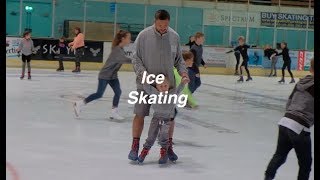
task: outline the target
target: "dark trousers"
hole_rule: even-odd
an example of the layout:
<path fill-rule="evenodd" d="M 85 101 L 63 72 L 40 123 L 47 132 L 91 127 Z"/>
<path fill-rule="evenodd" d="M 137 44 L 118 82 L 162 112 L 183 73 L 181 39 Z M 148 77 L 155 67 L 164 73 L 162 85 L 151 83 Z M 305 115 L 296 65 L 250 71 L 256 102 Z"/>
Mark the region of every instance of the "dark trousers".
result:
<path fill-rule="evenodd" d="M 87 103 L 88 103 L 94 100 L 98 99 L 102 97 L 108 84 L 110 85 L 114 92 L 113 103 L 113 107 L 118 107 L 119 102 L 120 98 L 122 92 L 120 87 L 120 83 L 118 79 L 109 80 L 99 79 L 98 82 L 98 87 L 96 93 L 94 93 L 90 95 L 86 98 L 85 98 L 84 102 Z"/>
<path fill-rule="evenodd" d="M 27 62 L 28 71 L 29 75 L 31 72 L 31 67 L 30 63 L 31 59 L 31 55 L 26 55 L 22 54 L 22 75 L 23 77 L 25 73 L 25 69 L 26 63 Z"/>
<path fill-rule="evenodd" d="M 74 51 L 76 51 L 75 54 L 75 63 L 76 67 L 79 66 L 80 68 L 80 62 L 81 62 L 84 55 L 83 56 L 84 52 L 84 47 L 79 47 L 81 48 L 78 48 Z"/>
<path fill-rule="evenodd" d="M 236 61 L 235 72 L 237 72 L 239 67 L 240 59 L 240 52 L 236 51 L 234 54 L 236 58 Z"/>
<path fill-rule="evenodd" d="M 279 126 L 279 131 L 277 148 L 275 153 L 269 164 L 265 173 L 266 177 L 270 179 L 274 178 L 277 170 L 281 165 L 285 163 L 288 154 L 294 147 L 298 160 L 299 167 L 298 180 L 308 180 L 311 169 L 312 162 L 311 151 L 311 142 L 310 133 L 303 131 L 299 134 L 297 134 L 293 131 L 283 126 Z"/>
<path fill-rule="evenodd" d="M 188 87 L 191 93 L 195 93 L 194 92 L 198 87 L 200 87 L 201 83 L 201 81 L 200 77 L 196 77 L 196 72 L 191 69 L 188 69 L 188 74 L 190 81 L 188 85 Z"/>
<path fill-rule="evenodd" d="M 293 77 L 293 75 L 291 71 L 291 60 L 289 61 L 284 61 L 282 69 L 282 76 L 284 79 L 285 73 L 285 72 L 286 67 L 288 71 L 292 79 Z"/>
<path fill-rule="evenodd" d="M 243 61 L 240 67 L 240 73 L 241 77 L 243 73 L 242 71 L 242 67 L 244 67 L 246 71 L 248 77 L 251 77 L 250 74 L 248 67 L 248 60 L 247 59 L 243 59 Z"/>
<path fill-rule="evenodd" d="M 59 54 L 59 66 L 60 68 L 64 68 L 63 63 L 63 59 L 65 55 L 63 54 Z"/>

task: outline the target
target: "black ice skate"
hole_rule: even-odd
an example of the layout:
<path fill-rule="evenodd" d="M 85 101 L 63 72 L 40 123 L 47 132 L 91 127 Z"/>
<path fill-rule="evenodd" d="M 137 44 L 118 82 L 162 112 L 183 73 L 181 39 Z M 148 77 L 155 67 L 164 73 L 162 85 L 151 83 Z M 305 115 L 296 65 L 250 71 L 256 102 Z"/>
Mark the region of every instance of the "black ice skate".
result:
<path fill-rule="evenodd" d="M 295 83 L 295 81 L 292 77 L 292 81 L 291 79 L 290 84 L 293 83 Z"/>
<path fill-rule="evenodd" d="M 243 81 L 243 76 L 240 76 L 240 79 L 237 80 L 237 82 L 243 82 L 244 80 Z"/>
<path fill-rule="evenodd" d="M 251 80 L 252 81 L 253 80 L 252 77 L 248 77 L 246 80 L 247 82 Z"/>
<path fill-rule="evenodd" d="M 285 83 L 285 81 L 283 77 L 280 81 L 277 82 L 279 83 Z"/>

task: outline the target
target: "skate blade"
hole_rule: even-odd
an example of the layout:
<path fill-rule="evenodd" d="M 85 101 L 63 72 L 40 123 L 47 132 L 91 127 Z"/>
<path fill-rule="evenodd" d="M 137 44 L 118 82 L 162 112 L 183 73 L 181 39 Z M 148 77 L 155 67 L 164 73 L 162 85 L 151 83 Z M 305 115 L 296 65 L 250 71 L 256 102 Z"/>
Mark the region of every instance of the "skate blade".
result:
<path fill-rule="evenodd" d="M 76 118 L 79 118 L 79 114 L 77 112 L 75 106 L 76 108 L 76 103 L 74 103 L 73 106 L 74 111 Z"/>

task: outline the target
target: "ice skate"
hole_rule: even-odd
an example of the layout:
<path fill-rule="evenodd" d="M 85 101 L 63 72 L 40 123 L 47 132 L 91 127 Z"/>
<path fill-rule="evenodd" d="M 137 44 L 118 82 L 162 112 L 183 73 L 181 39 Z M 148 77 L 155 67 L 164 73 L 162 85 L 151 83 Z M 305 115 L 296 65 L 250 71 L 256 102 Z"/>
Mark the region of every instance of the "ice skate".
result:
<path fill-rule="evenodd" d="M 243 76 L 240 76 L 240 79 L 237 80 L 237 82 L 243 82 L 244 80 L 243 81 Z"/>
<path fill-rule="evenodd" d="M 80 67 L 81 66 L 76 66 L 76 68 L 71 72 L 76 73 L 81 72 Z"/>
<path fill-rule="evenodd" d="M 175 162 L 178 158 L 178 156 L 174 153 L 173 148 L 172 144 L 173 145 L 172 139 L 169 139 L 169 145 L 167 153 L 168 155 L 169 160 Z"/>
<path fill-rule="evenodd" d="M 32 73 L 28 72 L 28 79 L 31 80 L 31 74 Z"/>
<path fill-rule="evenodd" d="M 160 164 L 166 164 L 168 160 L 168 154 L 166 149 L 165 148 L 161 148 L 160 151 L 160 158 L 158 162 Z"/>
<path fill-rule="evenodd" d="M 138 162 L 141 163 L 143 163 L 144 160 L 147 155 L 148 155 L 149 149 L 143 148 L 143 149 L 140 154 L 138 158 Z"/>
<path fill-rule="evenodd" d="M 124 119 L 120 114 L 119 116 L 118 108 L 113 108 L 111 114 L 110 119 L 124 120 L 122 119 Z"/>
<path fill-rule="evenodd" d="M 248 77 L 246 80 L 247 82 L 251 80 L 252 81 L 253 80 L 252 77 Z"/>
<path fill-rule="evenodd" d="M 277 82 L 279 83 L 285 83 L 285 79 L 283 78 L 279 81 Z"/>
<path fill-rule="evenodd" d="M 76 117 L 79 117 L 80 111 L 81 113 L 81 108 L 84 104 L 83 100 L 79 101 L 74 102 L 74 107 L 73 105 L 74 109 L 74 110 Z"/>
<path fill-rule="evenodd" d="M 24 75 L 21 75 L 20 78 L 22 81 L 24 79 Z"/>
<path fill-rule="evenodd" d="M 134 139 L 132 143 L 131 151 L 129 152 L 128 159 L 134 161 L 138 160 L 139 143 L 139 140 L 138 139 Z"/>
<path fill-rule="evenodd" d="M 295 83 L 295 80 L 292 78 L 290 82 L 290 84 L 293 83 Z"/>

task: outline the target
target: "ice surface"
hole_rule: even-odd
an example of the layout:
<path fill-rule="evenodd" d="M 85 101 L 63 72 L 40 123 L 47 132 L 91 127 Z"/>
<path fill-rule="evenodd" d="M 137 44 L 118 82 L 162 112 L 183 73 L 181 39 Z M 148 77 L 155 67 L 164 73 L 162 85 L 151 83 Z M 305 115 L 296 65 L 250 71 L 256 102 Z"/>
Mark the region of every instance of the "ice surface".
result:
<path fill-rule="evenodd" d="M 122 95 L 119 107 L 121 114 L 127 118 L 123 121 L 109 120 L 108 116 L 110 112 L 113 93 L 108 85 L 104 97 L 85 106 L 79 119 L 75 119 L 72 106 L 72 102 L 95 92 L 97 87 L 97 71 L 85 71 L 80 74 L 73 74 L 69 72 L 58 73 L 51 70 L 33 70 L 32 80 L 19 80 L 20 69 L 7 68 L 6 109 L 7 114 L 6 137 L 6 150 L 7 162 L 13 166 L 21 180 L 84 180 L 111 179 L 122 180 L 129 179 L 148 180 L 152 179 L 213 180 L 262 180 L 265 169 L 275 150 L 278 131 L 277 124 L 283 114 L 286 101 L 294 85 L 290 84 L 278 85 L 279 78 L 254 77 L 252 82 L 239 84 L 235 82 L 238 77 L 217 75 L 202 75 L 202 85 L 195 94 L 200 109 L 192 111 L 179 108 L 179 113 L 177 117 L 174 139 L 175 144 L 174 148 L 180 159 L 175 164 L 171 163 L 161 168 L 157 163 L 159 155 L 159 146 L 155 145 L 150 152 L 143 165 L 131 164 L 127 157 L 131 144 L 131 125 L 133 114 L 133 106 L 127 103 L 129 91 L 135 90 L 135 75 L 131 72 L 120 72 L 119 77 L 122 89 Z M 294 151 L 290 151 L 287 161 L 278 171 L 277 179 L 288 180 L 296 179 L 298 168 L 297 160 Z M 150 120 L 149 116 L 145 121 L 145 128 L 142 134 L 140 148 L 145 139 Z M 14 179 L 7 166 L 7 180 Z M 314 180 L 312 171 L 310 180 Z M 314 138 L 312 129 L 312 144 Z"/>

